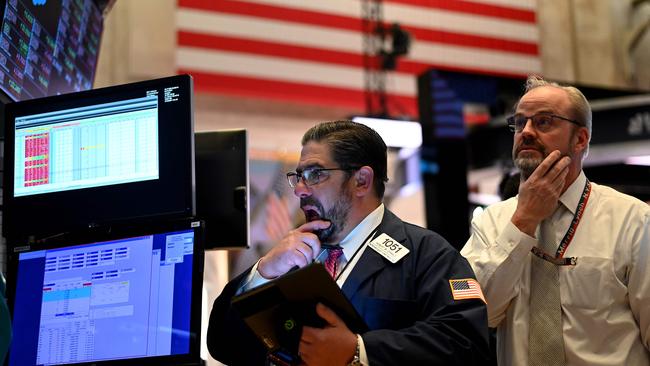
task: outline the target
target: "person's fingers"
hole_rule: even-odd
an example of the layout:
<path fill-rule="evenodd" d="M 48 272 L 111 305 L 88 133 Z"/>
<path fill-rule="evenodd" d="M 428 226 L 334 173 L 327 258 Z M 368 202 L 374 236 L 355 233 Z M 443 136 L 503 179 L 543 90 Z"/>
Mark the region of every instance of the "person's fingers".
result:
<path fill-rule="evenodd" d="M 258 270 L 263 277 L 268 279 L 277 277 L 285 273 L 295 266 L 301 267 L 305 266 L 313 261 L 313 253 L 310 246 L 302 242 L 300 237 L 296 238 L 295 233 L 284 238 L 281 243 L 273 248 L 265 255 L 261 259 L 258 265 Z"/>
<path fill-rule="evenodd" d="M 331 224 L 329 221 L 323 220 L 315 220 L 306 223 L 297 228 L 296 230 L 303 232 L 313 232 L 317 230 L 320 230 L 328 228 Z"/>
<path fill-rule="evenodd" d="M 548 171 L 546 175 L 551 181 L 554 181 L 562 172 L 566 170 L 568 171 L 568 168 L 571 162 L 571 158 L 567 156 L 563 156 L 558 160 L 556 162 Z"/>
<path fill-rule="evenodd" d="M 542 161 L 532 174 L 530 178 L 539 179 L 545 176 L 548 172 L 561 157 L 559 150 L 554 150 Z"/>
<path fill-rule="evenodd" d="M 319 247 L 319 244 L 312 244 L 310 245 L 303 242 L 296 245 L 295 249 L 305 258 L 306 264 L 310 263 L 314 260 L 317 255 L 314 251 L 313 246 L 315 246 Z"/>
<path fill-rule="evenodd" d="M 313 348 L 314 348 L 313 344 L 313 340 L 308 342 L 304 340 L 304 336 L 305 328 L 308 328 L 304 326 L 303 331 L 303 336 L 300 341 L 299 346 L 298 353 L 301 358 L 303 362 L 303 364 L 307 364 L 308 365 L 314 361 L 312 358 Z"/>
<path fill-rule="evenodd" d="M 560 189 L 561 190 L 563 188 L 566 181 L 566 178 L 569 172 L 569 168 L 570 167 L 566 166 L 556 175 L 552 183 L 556 189 Z"/>
<path fill-rule="evenodd" d="M 315 234 L 308 232 L 301 232 L 294 230 L 283 240 L 284 246 L 283 244 L 284 249 L 279 250 L 280 253 L 286 251 L 298 253 L 305 258 L 308 263 L 315 259 L 320 251 L 320 242 L 318 238 Z"/>
<path fill-rule="evenodd" d="M 306 254 L 297 247 L 293 254 L 294 254 L 291 259 L 292 259 L 293 265 L 296 265 L 302 268 L 303 267 L 311 263 L 312 262 L 311 253 Z"/>
<path fill-rule="evenodd" d="M 330 326 L 338 326 L 344 323 L 336 313 L 328 307 L 321 303 L 316 304 L 316 311 L 317 315 L 324 319 Z"/>
<path fill-rule="evenodd" d="M 304 343 L 304 345 L 308 345 L 316 341 L 317 341 L 316 332 L 320 330 L 317 328 L 307 326 L 303 326 L 300 340 L 301 346 L 301 348 Z"/>

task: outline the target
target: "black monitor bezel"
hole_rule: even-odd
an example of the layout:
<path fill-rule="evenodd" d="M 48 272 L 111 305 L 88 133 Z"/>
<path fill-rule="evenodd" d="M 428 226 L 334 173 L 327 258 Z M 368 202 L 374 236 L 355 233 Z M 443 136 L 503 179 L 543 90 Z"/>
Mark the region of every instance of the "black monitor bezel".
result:
<path fill-rule="evenodd" d="M 67 232 L 109 223 L 144 218 L 194 216 L 195 210 L 194 181 L 193 80 L 188 74 L 169 77 L 12 103 L 5 105 L 5 154 L 3 230 L 10 246 L 32 236 L 36 240 Z M 159 104 L 163 97 L 162 89 L 179 85 L 180 103 L 177 107 L 182 122 L 164 115 L 164 111 L 159 108 L 159 179 L 17 197 L 14 197 L 14 178 L 15 118 L 19 116 L 126 99 L 145 95 L 147 90 L 159 90 Z"/>
<path fill-rule="evenodd" d="M 200 365 L 202 298 L 204 270 L 204 264 L 205 226 L 202 220 L 191 217 L 185 218 L 152 222 L 137 222 L 125 223 L 96 227 L 80 231 L 72 232 L 34 244 L 17 245 L 7 253 L 7 289 L 6 296 L 11 318 L 13 319 L 13 312 L 15 297 L 19 254 L 30 251 L 47 250 L 60 248 L 69 246 L 108 241 L 124 238 L 190 229 L 194 230 L 194 242 L 192 278 L 192 289 L 190 327 L 190 342 L 189 353 L 180 355 L 155 356 L 149 357 L 75 363 L 71 364 L 76 366 L 93 365 L 113 365 L 117 366 L 148 365 L 164 366 L 181 365 Z M 10 354 L 8 354 L 4 364 L 9 365 Z"/>
<path fill-rule="evenodd" d="M 196 216 L 206 221 L 206 250 L 215 249 L 247 249 L 250 245 L 250 182 L 248 146 L 248 132 L 244 129 L 230 129 L 226 130 L 195 132 L 196 206 Z"/>

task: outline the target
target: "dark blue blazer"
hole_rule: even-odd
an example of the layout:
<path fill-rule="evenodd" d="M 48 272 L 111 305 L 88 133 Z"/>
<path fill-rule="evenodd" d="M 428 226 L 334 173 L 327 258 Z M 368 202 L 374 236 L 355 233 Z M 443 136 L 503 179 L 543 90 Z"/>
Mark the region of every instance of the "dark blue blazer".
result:
<path fill-rule="evenodd" d="M 484 301 L 477 299 L 454 300 L 449 280 L 475 277 L 467 261 L 439 235 L 429 230 L 403 222 L 387 209 L 378 230 L 378 234 L 385 233 L 409 249 L 409 253 L 397 263 L 392 263 L 370 248 L 366 249 L 341 288 L 371 329 L 362 335 L 371 366 L 404 364 L 413 365 L 486 365 L 489 359 L 487 317 Z M 215 301 L 210 319 L 207 340 L 208 349 L 214 358 L 230 365 L 264 365 L 265 349 L 230 306 L 230 302 L 241 282 L 248 274 L 249 270 L 231 281 Z"/>

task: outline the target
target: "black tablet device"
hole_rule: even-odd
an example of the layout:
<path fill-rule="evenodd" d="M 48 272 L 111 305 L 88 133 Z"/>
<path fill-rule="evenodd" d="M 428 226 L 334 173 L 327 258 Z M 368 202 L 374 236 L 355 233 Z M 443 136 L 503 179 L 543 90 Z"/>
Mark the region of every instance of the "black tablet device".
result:
<path fill-rule="evenodd" d="M 270 355 L 282 362 L 288 364 L 295 364 L 299 362 L 298 348 L 301 332 L 303 326 L 323 327 L 324 321 L 315 313 L 315 305 L 320 302 L 334 310 L 353 333 L 364 333 L 369 329 L 364 321 L 338 286 L 319 262 L 288 273 L 281 277 L 263 285 L 250 290 L 234 298 L 232 304 L 246 323 L 262 342 L 268 350 Z"/>

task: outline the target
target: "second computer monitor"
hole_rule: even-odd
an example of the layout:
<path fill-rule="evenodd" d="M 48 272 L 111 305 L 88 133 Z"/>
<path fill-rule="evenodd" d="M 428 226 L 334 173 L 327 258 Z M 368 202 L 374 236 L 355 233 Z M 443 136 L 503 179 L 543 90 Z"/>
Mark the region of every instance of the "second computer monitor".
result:
<path fill-rule="evenodd" d="M 219 131 L 195 133 L 196 189 L 197 217 L 206 221 L 206 249 L 234 247 L 245 248 L 249 246 L 249 188 L 248 139 L 246 130 L 223 130 Z"/>
<path fill-rule="evenodd" d="M 9 366 L 48 365 L 63 365 L 81 363 L 104 365 L 199 365 L 201 303 L 203 271 L 203 227 L 201 221 L 186 219 L 172 222 L 161 222 L 140 227 L 115 226 L 103 231 L 92 230 L 87 233 L 75 233 L 74 237 L 52 239 L 37 246 L 27 245 L 9 254 L 9 304 L 12 311 L 13 336 L 9 357 Z"/>

